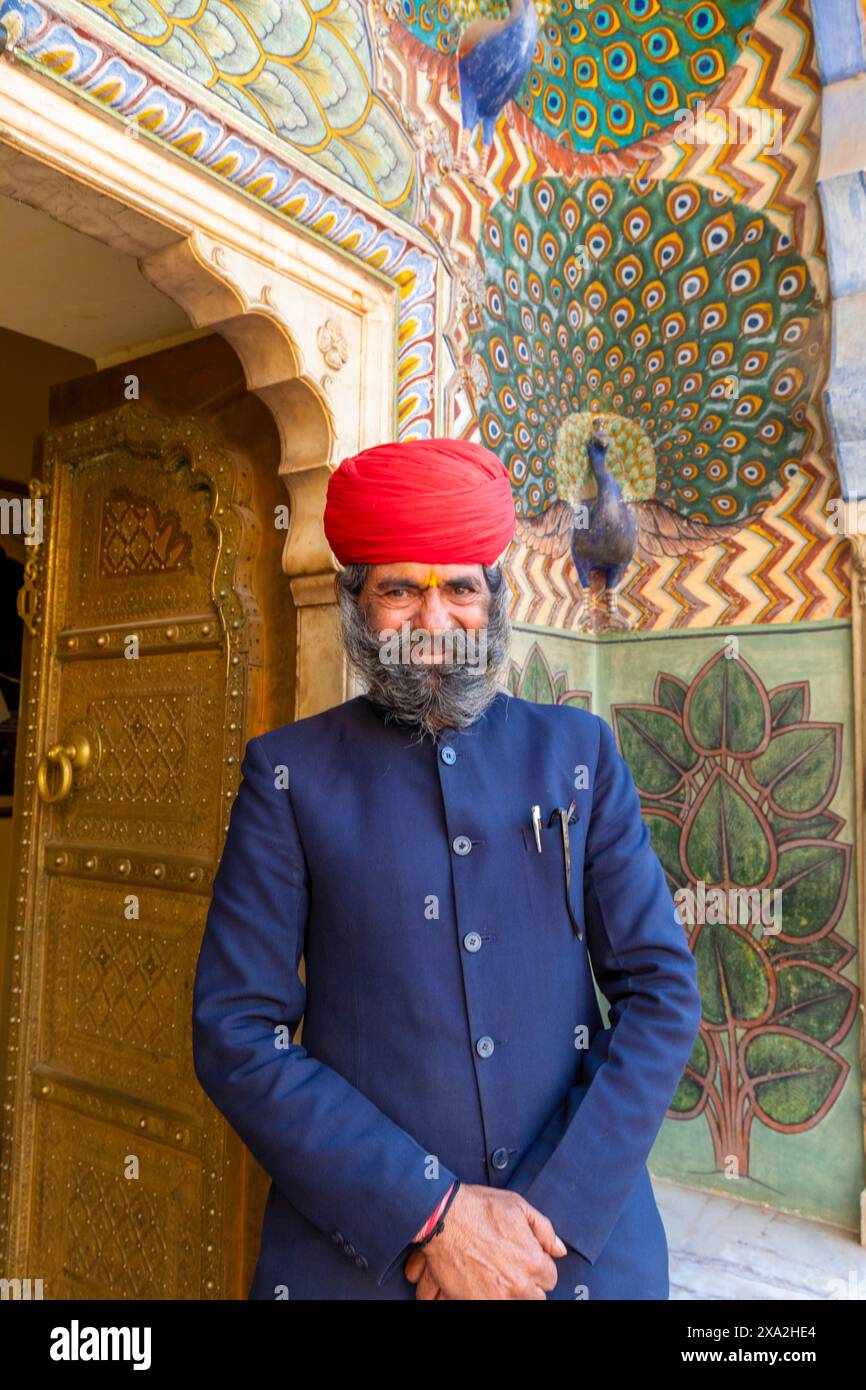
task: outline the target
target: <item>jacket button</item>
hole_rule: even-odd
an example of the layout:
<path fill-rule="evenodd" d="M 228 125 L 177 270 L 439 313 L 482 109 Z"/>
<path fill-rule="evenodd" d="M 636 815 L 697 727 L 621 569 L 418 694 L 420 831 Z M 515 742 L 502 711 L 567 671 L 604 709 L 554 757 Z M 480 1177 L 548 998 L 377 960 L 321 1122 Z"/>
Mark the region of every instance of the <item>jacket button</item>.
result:
<path fill-rule="evenodd" d="M 486 1035 L 478 1039 L 476 1043 L 476 1050 L 479 1056 L 483 1057 L 487 1057 L 491 1055 L 494 1049 L 494 1040 L 490 1037 Z"/>
<path fill-rule="evenodd" d="M 509 1157 L 508 1150 L 504 1148 L 497 1148 L 492 1155 L 492 1163 L 495 1168 L 500 1169 L 504 1169 L 507 1165 L 509 1161 Z"/>
<path fill-rule="evenodd" d="M 456 761 L 457 753 L 451 746 L 444 746 L 441 750 L 440 756 L 443 762 L 448 765 L 453 765 Z"/>
<path fill-rule="evenodd" d="M 466 950 L 473 953 L 479 951 L 482 945 L 482 939 L 479 933 L 472 931 L 464 935 L 463 942 Z"/>
<path fill-rule="evenodd" d="M 368 1266 L 368 1262 L 366 1258 L 362 1255 L 358 1255 L 355 1260 L 356 1266 L 362 1269 L 366 1269 Z"/>
<path fill-rule="evenodd" d="M 466 835 L 459 835 L 453 841 L 453 848 L 456 853 L 460 855 L 465 855 L 469 853 L 471 849 L 471 840 Z"/>

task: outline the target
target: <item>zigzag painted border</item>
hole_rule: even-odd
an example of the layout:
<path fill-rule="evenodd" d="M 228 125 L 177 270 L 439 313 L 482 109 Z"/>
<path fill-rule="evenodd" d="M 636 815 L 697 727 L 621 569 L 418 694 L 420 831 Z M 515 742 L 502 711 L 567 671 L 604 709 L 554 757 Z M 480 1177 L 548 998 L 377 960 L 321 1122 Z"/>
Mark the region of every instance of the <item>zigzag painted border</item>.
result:
<path fill-rule="evenodd" d="M 307 173 L 303 173 L 231 119 L 226 103 L 214 101 L 214 109 L 204 109 L 207 94 L 202 88 L 200 105 L 171 81 L 171 72 L 158 57 L 151 61 L 159 76 L 149 72 L 147 55 L 120 53 L 121 41 L 109 40 L 76 17 L 75 24 L 40 0 L 26 0 L 26 26 L 14 52 L 23 54 L 46 73 L 86 92 L 127 122 L 136 123 L 170 147 L 174 147 L 219 176 L 387 275 L 399 288 L 399 340 L 397 364 L 398 439 L 430 438 L 436 427 L 436 369 L 439 320 L 437 256 L 396 231 L 393 222 L 378 221 Z"/>

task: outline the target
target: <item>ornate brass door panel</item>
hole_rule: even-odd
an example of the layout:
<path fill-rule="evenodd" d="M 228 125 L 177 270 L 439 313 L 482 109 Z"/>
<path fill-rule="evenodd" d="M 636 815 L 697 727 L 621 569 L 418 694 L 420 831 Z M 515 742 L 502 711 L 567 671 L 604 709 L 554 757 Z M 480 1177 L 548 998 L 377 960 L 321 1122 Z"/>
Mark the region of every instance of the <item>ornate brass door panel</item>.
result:
<path fill-rule="evenodd" d="M 244 1296 L 255 1251 L 246 1249 L 248 1168 L 193 1076 L 190 1037 L 191 985 L 212 880 L 237 779 L 261 633 L 249 593 L 248 478 L 243 460 L 214 446 L 194 420 L 158 419 L 137 406 L 127 406 L 45 435 L 43 542 L 29 567 L 21 608 L 32 634 L 19 759 L 18 823 L 23 831 L 14 917 L 16 968 L 10 1055 L 15 1082 L 5 1277 L 42 1279 L 46 1298 L 184 1298 Z"/>

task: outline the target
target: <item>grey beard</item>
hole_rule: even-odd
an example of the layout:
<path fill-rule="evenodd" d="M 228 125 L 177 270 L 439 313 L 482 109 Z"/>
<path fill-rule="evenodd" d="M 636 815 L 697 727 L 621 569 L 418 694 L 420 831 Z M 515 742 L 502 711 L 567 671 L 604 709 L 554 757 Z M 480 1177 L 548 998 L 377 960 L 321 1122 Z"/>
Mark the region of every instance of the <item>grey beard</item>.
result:
<path fill-rule="evenodd" d="M 338 601 L 344 650 L 370 698 L 389 712 L 389 718 L 414 726 L 419 732 L 421 742 L 427 734 L 435 738 L 441 727 L 460 729 L 469 726 L 484 713 L 506 682 L 511 631 L 508 609 L 510 590 L 504 580 L 496 593 L 491 593 L 486 630 L 486 665 L 476 666 L 444 660 L 438 667 L 413 662 L 385 663 L 382 659 L 382 640 L 370 628 L 357 597 L 338 584 Z"/>

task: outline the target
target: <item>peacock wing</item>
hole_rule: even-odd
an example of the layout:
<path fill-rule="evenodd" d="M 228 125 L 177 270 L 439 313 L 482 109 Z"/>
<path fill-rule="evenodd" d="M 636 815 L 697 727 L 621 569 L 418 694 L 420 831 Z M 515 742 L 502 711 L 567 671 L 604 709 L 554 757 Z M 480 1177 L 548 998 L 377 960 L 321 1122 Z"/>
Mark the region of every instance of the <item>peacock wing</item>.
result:
<path fill-rule="evenodd" d="M 574 507 L 562 499 L 557 499 L 540 514 L 529 518 L 517 518 L 516 535 L 524 544 L 541 553 L 551 556 L 559 556 L 569 551 L 574 522 Z"/>
<path fill-rule="evenodd" d="M 748 518 L 736 523 L 721 525 L 710 524 L 682 515 L 669 506 L 654 499 L 627 504 L 638 527 L 637 549 L 644 559 L 685 554 L 702 550 L 721 541 L 731 540 L 738 531 L 748 524 Z"/>

